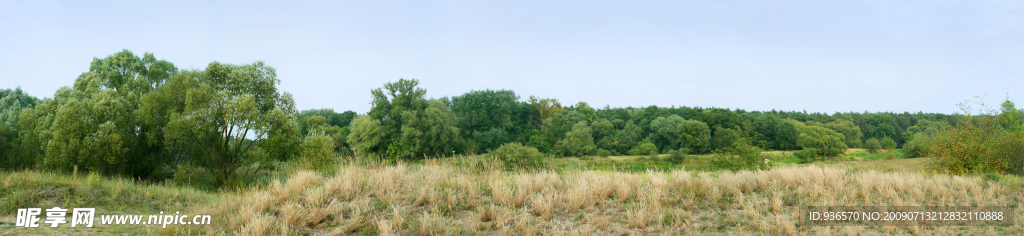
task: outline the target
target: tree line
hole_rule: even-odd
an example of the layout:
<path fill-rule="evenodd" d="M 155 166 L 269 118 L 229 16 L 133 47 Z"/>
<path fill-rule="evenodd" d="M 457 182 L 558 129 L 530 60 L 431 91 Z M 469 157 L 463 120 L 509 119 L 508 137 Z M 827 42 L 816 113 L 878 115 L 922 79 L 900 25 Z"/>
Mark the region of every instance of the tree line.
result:
<path fill-rule="evenodd" d="M 277 88 L 280 82 L 273 68 L 261 62 L 237 65 L 213 62 L 201 69 L 181 69 L 148 53 L 139 56 L 126 49 L 104 58 L 94 58 L 87 72 L 82 73 L 71 86 L 62 87 L 51 97 L 39 99 L 23 92 L 20 88 L 0 90 L 0 168 L 37 168 L 67 171 L 78 170 L 151 179 L 168 179 L 185 166 L 205 169 L 214 174 L 214 184 L 219 186 L 256 173 L 269 163 L 302 159 L 325 159 L 324 155 L 397 161 L 491 152 L 504 144 L 513 143 L 529 146 L 548 156 L 643 155 L 674 152 L 696 154 L 719 152 L 742 145 L 767 150 L 797 150 L 811 158 L 835 156 L 849 148 L 910 147 L 916 156 L 930 155 L 930 141 L 941 132 L 962 122 L 963 114 L 868 112 L 809 113 L 805 111 L 755 111 L 710 107 L 593 107 L 585 102 L 563 106 L 556 98 L 523 97 L 511 90 L 474 90 L 458 96 L 432 98 L 416 79 L 401 79 L 371 90 L 372 108 L 367 114 L 320 109 L 297 111 L 291 95 Z M 988 116 L 1002 117 L 1001 130 L 1019 129 L 1019 111 L 1008 99 L 1001 111 Z"/>

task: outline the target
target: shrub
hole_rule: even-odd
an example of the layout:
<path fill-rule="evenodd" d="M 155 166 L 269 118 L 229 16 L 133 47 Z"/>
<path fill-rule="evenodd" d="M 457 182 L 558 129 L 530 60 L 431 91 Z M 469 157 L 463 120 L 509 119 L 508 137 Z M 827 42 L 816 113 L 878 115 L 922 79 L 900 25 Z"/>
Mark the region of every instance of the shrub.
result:
<path fill-rule="evenodd" d="M 328 169 L 335 159 L 334 148 L 334 141 L 331 137 L 326 135 L 322 132 L 313 132 L 303 138 L 299 159 L 295 161 L 297 166 L 303 169 L 318 170 Z"/>
<path fill-rule="evenodd" d="M 874 138 L 869 138 L 871 139 L 866 140 L 864 144 L 866 149 L 871 153 L 875 153 L 882 148 L 880 143 L 878 139 Z"/>
<path fill-rule="evenodd" d="M 814 157 L 813 151 L 809 150 L 801 150 L 793 153 L 793 156 L 800 160 L 800 163 L 810 163 L 814 161 Z"/>
<path fill-rule="evenodd" d="M 936 136 L 929 147 L 935 157 L 936 167 L 940 170 L 956 174 L 986 173 L 990 172 L 1001 173 L 1020 173 L 1022 169 L 1021 157 L 1024 153 L 1024 141 L 1021 136 L 1007 131 L 999 126 L 996 119 L 989 117 L 977 117 L 966 115 L 959 118 L 956 127 L 952 127 Z"/>
<path fill-rule="evenodd" d="M 805 127 L 805 132 L 800 134 L 798 140 L 798 144 L 805 150 L 812 151 L 814 156 L 828 156 L 833 157 L 845 152 L 848 148 L 844 140 L 844 135 L 826 128 L 814 126 Z"/>
<path fill-rule="evenodd" d="M 905 144 L 903 149 L 904 155 L 908 158 L 925 157 L 931 154 L 930 145 L 933 138 L 927 135 L 916 135 L 911 141 Z"/>
<path fill-rule="evenodd" d="M 670 150 L 668 153 L 669 160 L 674 163 L 681 163 L 685 158 L 685 150 Z"/>
<path fill-rule="evenodd" d="M 722 151 L 712 156 L 712 164 L 720 168 L 735 171 L 744 170 L 770 169 L 770 163 L 765 163 L 764 158 L 761 154 L 762 150 L 758 147 L 749 145 L 741 141 L 736 143 L 731 147 L 721 149 Z"/>
<path fill-rule="evenodd" d="M 897 147 L 897 143 L 892 139 L 889 137 L 887 136 L 885 137 L 879 141 L 882 148 L 888 150 L 894 149 Z"/>
<path fill-rule="evenodd" d="M 524 169 L 538 169 L 546 166 L 546 157 L 535 148 L 523 145 L 514 141 L 513 143 L 507 143 L 488 154 L 493 158 L 502 163 L 507 170 Z"/>
<path fill-rule="evenodd" d="M 203 168 L 191 165 L 183 164 L 177 166 L 173 175 L 173 182 L 178 186 L 190 186 L 202 189 L 211 190 L 215 189 L 212 184 L 213 177 L 211 173 Z"/>
<path fill-rule="evenodd" d="M 631 155 L 638 155 L 636 156 L 645 155 L 654 155 L 658 153 L 658 150 L 655 144 L 651 143 L 648 139 L 645 139 L 639 143 L 634 148 L 629 151 Z"/>
<path fill-rule="evenodd" d="M 602 157 L 606 157 L 611 156 L 611 152 L 607 150 L 602 149 L 598 149 L 597 154 Z"/>

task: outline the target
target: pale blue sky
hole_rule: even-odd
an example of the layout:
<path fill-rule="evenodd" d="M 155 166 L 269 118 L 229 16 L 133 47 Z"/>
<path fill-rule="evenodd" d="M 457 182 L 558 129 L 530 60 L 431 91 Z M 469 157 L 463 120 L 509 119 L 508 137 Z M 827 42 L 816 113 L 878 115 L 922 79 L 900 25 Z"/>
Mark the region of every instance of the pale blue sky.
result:
<path fill-rule="evenodd" d="M 167 3 L 68 1 L 0 1 L 0 88 L 20 86 L 34 96 L 49 97 L 61 86 L 71 85 L 77 76 L 88 69 L 89 61 L 127 48 L 138 54 L 150 52 L 183 68 L 201 68 L 212 61 L 247 64 L 260 59 L 277 68 L 282 90 L 294 93 L 299 109 L 320 108 L 366 112 L 370 107 L 370 89 L 400 78 L 417 78 L 432 97 L 459 95 L 474 89 L 514 89 L 519 95 L 559 98 L 565 105 L 584 100 L 594 106 L 716 106 L 750 110 L 865 111 L 956 112 L 956 103 L 984 93 L 991 104 L 1003 100 L 1008 93 L 1019 105 L 1024 97 L 1024 1 L 506 1 L 331 1 L 300 3 L 237 1 L 174 1 Z"/>

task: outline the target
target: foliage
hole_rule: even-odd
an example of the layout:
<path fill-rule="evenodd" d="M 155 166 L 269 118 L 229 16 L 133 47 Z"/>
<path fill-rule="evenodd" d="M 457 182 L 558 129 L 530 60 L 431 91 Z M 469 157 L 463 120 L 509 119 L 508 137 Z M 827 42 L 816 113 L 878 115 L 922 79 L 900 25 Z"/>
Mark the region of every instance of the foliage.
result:
<path fill-rule="evenodd" d="M 805 150 L 811 152 L 812 156 L 823 156 L 834 157 L 845 152 L 847 148 L 843 135 L 835 131 L 826 128 L 815 126 L 810 126 L 805 128 L 805 132 L 801 133 L 798 140 L 799 145 Z"/>
<path fill-rule="evenodd" d="M 741 132 L 735 129 L 727 128 L 719 128 L 715 130 L 713 139 L 713 143 L 716 149 L 720 150 L 733 147 L 737 142 L 745 142 L 741 136 Z"/>
<path fill-rule="evenodd" d="M 685 158 L 685 153 L 687 153 L 683 150 L 671 150 L 666 154 L 668 154 L 669 160 L 670 160 L 674 163 L 681 163 Z"/>
<path fill-rule="evenodd" d="M 297 161 L 296 162 L 299 167 L 305 169 L 326 171 L 328 167 L 332 167 L 335 165 L 331 165 L 336 161 L 334 142 L 333 138 L 319 131 L 315 131 L 303 137 L 301 151 Z"/>
<path fill-rule="evenodd" d="M 317 128 L 308 124 L 309 118 L 316 116 L 324 117 L 323 123 L 319 124 L 321 125 L 334 126 L 342 128 L 349 126 L 352 120 L 356 117 L 356 113 L 352 111 L 346 111 L 342 113 L 337 113 L 332 109 L 309 109 L 307 110 L 300 111 L 297 117 L 299 128 L 302 135 L 306 135 L 309 133 L 310 129 Z"/>
<path fill-rule="evenodd" d="M 879 141 L 882 148 L 887 150 L 891 150 L 896 148 L 897 147 L 897 143 L 893 139 L 888 137 L 889 136 L 885 136 Z"/>
<path fill-rule="evenodd" d="M 879 141 L 875 138 L 871 138 L 866 141 L 865 142 L 865 148 L 871 153 L 875 153 L 879 151 L 882 147 Z"/>
<path fill-rule="evenodd" d="M 367 113 L 366 118 L 361 117 L 353 122 L 352 132 L 348 136 L 348 142 L 363 155 L 370 156 L 384 156 L 389 159 L 403 158 L 407 159 L 449 155 L 460 145 L 461 140 L 457 126 L 457 119 L 455 115 L 443 101 L 425 98 L 426 90 L 418 87 L 419 81 L 401 79 L 396 82 L 385 83 L 383 88 L 378 88 L 371 90 L 373 99 L 371 111 Z"/>
<path fill-rule="evenodd" d="M 602 149 L 598 149 L 597 154 L 602 157 L 606 157 L 611 156 L 611 152 L 607 150 Z"/>
<path fill-rule="evenodd" d="M 861 137 L 863 136 L 859 127 L 851 121 L 847 120 L 836 120 L 823 125 L 823 127 L 830 129 L 838 133 L 843 135 L 846 146 L 850 148 L 856 148 L 861 146 Z"/>
<path fill-rule="evenodd" d="M 540 129 L 542 122 L 556 114 L 562 113 L 564 110 L 560 104 L 557 99 L 546 98 L 542 99 L 535 96 L 529 96 L 528 102 L 537 112 L 537 114 L 532 121 L 535 129 Z"/>
<path fill-rule="evenodd" d="M 614 135 L 616 130 L 614 125 L 606 119 L 599 119 L 592 123 L 591 126 L 593 133 L 593 140 L 600 140 Z"/>
<path fill-rule="evenodd" d="M 580 121 L 573 126 L 571 131 L 565 134 L 565 139 L 560 142 L 561 146 L 557 147 L 561 152 L 568 156 L 586 156 L 591 155 L 596 148 L 593 140 L 591 128 L 587 125 L 586 121 Z"/>
<path fill-rule="evenodd" d="M 776 138 L 775 142 L 779 145 L 778 146 L 784 150 L 796 150 L 801 148 L 798 142 L 801 133 L 807 126 L 801 122 L 794 120 L 790 119 L 786 119 L 779 123 L 776 128 Z"/>
<path fill-rule="evenodd" d="M 947 129 L 935 137 L 930 147 L 935 156 L 935 167 L 940 170 L 955 174 L 966 174 L 996 172 L 1003 173 L 1022 173 L 1021 158 L 1024 154 L 1024 141 L 1020 135 L 1009 132 L 1001 126 L 998 116 L 989 114 L 971 115 L 969 106 L 966 102 L 960 104 L 962 112 L 966 113 L 958 118 L 956 126 Z M 979 102 L 983 107 L 984 103 Z"/>
<path fill-rule="evenodd" d="M 801 162 L 798 163 L 810 163 L 814 161 L 815 159 L 815 153 L 811 150 L 801 150 L 799 151 L 793 152 L 793 154 L 791 154 Z"/>
<path fill-rule="evenodd" d="M 42 102 L 38 98 L 29 95 L 23 91 L 19 87 L 14 89 L 0 89 L 0 168 L 26 168 L 33 167 L 35 163 L 35 159 L 30 156 L 30 150 L 23 150 L 22 142 L 27 140 L 21 138 L 20 118 L 23 110 L 32 108 L 37 104 Z M 25 130 L 30 132 L 32 130 Z"/>
<path fill-rule="evenodd" d="M 658 153 L 658 149 L 655 144 L 651 143 L 649 139 L 644 139 L 639 142 L 636 146 L 629 151 L 629 155 L 654 155 Z"/>
<path fill-rule="evenodd" d="M 547 163 L 546 157 L 535 148 L 529 146 L 525 146 L 519 143 L 508 143 L 501 146 L 488 154 L 493 158 L 502 163 L 507 170 L 530 169 L 535 169 L 544 168 Z"/>
<path fill-rule="evenodd" d="M 478 148 L 485 151 L 489 151 L 494 149 L 505 143 L 510 142 L 511 135 L 503 129 L 497 127 L 493 127 L 489 130 L 485 131 L 474 130 L 471 137 L 471 140 L 474 144 L 474 148 Z"/>
<path fill-rule="evenodd" d="M 458 127 L 463 139 L 471 139 L 478 144 L 479 148 L 483 150 L 491 150 L 518 137 L 529 127 L 529 121 L 524 115 L 527 110 L 534 108 L 526 104 L 519 102 L 520 97 L 512 90 L 488 90 L 476 90 L 451 98 L 451 110 L 458 118 Z"/>
<path fill-rule="evenodd" d="M 750 145 L 745 142 L 735 142 L 733 146 L 721 148 L 719 152 L 713 155 L 712 164 L 720 168 L 734 171 L 745 170 L 769 169 L 771 164 L 765 162 L 765 159 L 762 155 L 762 150 L 755 146 Z"/>
<path fill-rule="evenodd" d="M 164 155 L 160 141 L 162 122 L 167 120 L 145 119 L 149 112 L 143 112 L 144 107 L 152 104 L 152 100 L 146 98 L 153 91 L 164 87 L 168 77 L 178 74 L 177 69 L 169 62 L 158 60 L 151 54 L 147 53 L 141 58 L 126 49 L 102 59 L 94 58 L 88 71 L 79 76 L 72 87 L 61 87 L 54 95 L 52 99 L 38 105 L 30 111 L 22 113 L 24 128 L 29 128 L 33 134 L 24 136 L 27 145 L 23 150 L 39 150 L 37 164 L 45 168 L 71 172 L 76 166 L 83 171 L 151 178 L 163 178 L 153 175 L 160 166 L 168 162 L 168 156 Z"/>
<path fill-rule="evenodd" d="M 651 132 L 648 136 L 652 143 L 661 148 L 661 153 L 667 153 L 668 150 L 675 150 L 680 148 L 680 141 L 679 126 L 686 120 L 677 115 L 672 115 L 667 117 L 659 117 L 652 121 L 650 125 Z"/>
<path fill-rule="evenodd" d="M 183 103 L 183 107 L 175 108 L 167 112 L 169 119 L 165 131 L 165 144 L 175 152 L 183 153 L 189 163 L 211 170 L 215 175 L 214 186 L 222 186 L 235 177 L 235 173 L 242 167 L 254 164 L 258 166 L 247 175 L 253 175 L 261 169 L 263 164 L 275 159 L 286 159 L 296 154 L 289 151 L 283 153 L 278 150 L 298 150 L 294 147 L 279 147 L 296 145 L 293 140 L 299 140 L 299 135 L 293 101 L 290 94 L 278 92 L 276 85 L 280 83 L 274 69 L 261 62 L 242 65 L 232 65 L 213 62 L 208 65 L 205 71 L 179 74 L 171 79 L 194 81 L 195 86 L 188 89 L 184 101 L 172 101 Z M 263 140 L 276 145 L 262 145 Z"/>
<path fill-rule="evenodd" d="M 679 124 L 680 148 L 688 151 L 688 153 L 695 154 L 702 154 L 710 151 L 710 143 L 711 133 L 709 127 L 703 122 L 696 120 L 686 120 Z"/>

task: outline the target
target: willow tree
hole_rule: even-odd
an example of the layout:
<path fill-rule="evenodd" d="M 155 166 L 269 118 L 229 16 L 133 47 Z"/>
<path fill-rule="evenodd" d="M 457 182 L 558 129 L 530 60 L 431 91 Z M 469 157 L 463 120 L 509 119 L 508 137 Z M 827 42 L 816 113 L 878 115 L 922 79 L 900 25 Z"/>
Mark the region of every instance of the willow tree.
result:
<path fill-rule="evenodd" d="M 257 172 L 264 162 L 273 156 L 274 151 L 265 149 L 272 148 L 295 149 L 281 146 L 298 146 L 299 136 L 293 101 L 290 94 L 279 92 L 277 86 L 280 82 L 274 69 L 261 62 L 242 65 L 233 65 L 214 62 L 208 65 L 204 71 L 192 73 L 183 73 L 173 79 L 188 81 L 193 85 L 185 93 L 180 111 L 169 111 L 167 115 L 169 119 L 165 129 L 165 144 L 184 156 L 191 164 L 206 168 L 214 173 L 214 185 L 221 186 L 233 179 L 240 167 L 255 165 L 256 167 L 250 174 Z M 263 142 L 274 143 L 278 145 L 257 145 Z"/>
<path fill-rule="evenodd" d="M 352 131 L 348 136 L 348 141 L 361 155 L 376 156 L 384 156 L 391 159 L 404 158 L 418 158 L 428 156 L 440 156 L 454 151 L 461 141 L 457 126 L 457 119 L 455 115 L 445 103 L 439 100 L 425 98 L 426 90 L 418 87 L 419 81 L 414 79 L 410 80 L 400 79 L 399 81 L 386 83 L 383 88 L 377 88 L 370 91 L 373 99 L 371 111 L 352 122 Z"/>
<path fill-rule="evenodd" d="M 111 174 L 123 174 L 141 177 L 152 177 L 158 167 L 167 161 L 161 153 L 162 146 L 152 140 L 152 135 L 159 127 L 146 122 L 137 114 L 142 113 L 143 97 L 164 84 L 168 77 L 178 73 L 177 69 L 169 62 L 158 60 L 151 54 L 147 53 L 140 57 L 125 49 L 102 59 L 95 58 L 87 71 L 79 76 L 72 87 L 62 87 L 54 94 L 53 98 L 24 113 L 26 126 L 35 130 L 33 138 L 37 140 L 30 148 L 42 151 L 39 165 L 51 169 L 71 171 L 76 166 L 79 170 Z"/>

